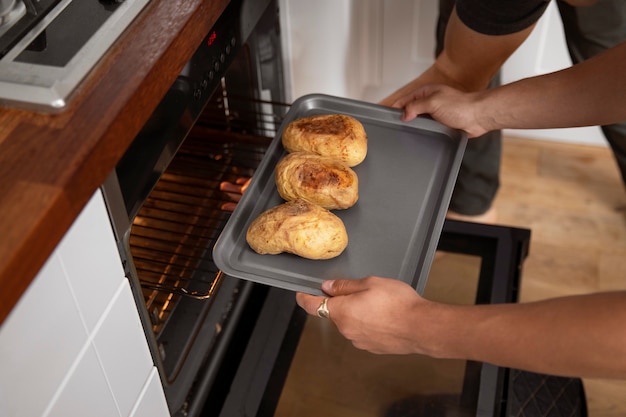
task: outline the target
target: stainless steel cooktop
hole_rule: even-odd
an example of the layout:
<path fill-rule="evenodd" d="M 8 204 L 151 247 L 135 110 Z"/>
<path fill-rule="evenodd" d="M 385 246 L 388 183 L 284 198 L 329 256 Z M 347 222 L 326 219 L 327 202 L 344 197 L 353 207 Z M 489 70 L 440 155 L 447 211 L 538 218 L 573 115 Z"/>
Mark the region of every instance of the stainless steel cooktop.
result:
<path fill-rule="evenodd" d="M 26 108 L 39 111 L 60 111 L 66 106 L 69 98 L 76 87 L 147 4 L 151 0 L 0 0 L 0 106 Z"/>

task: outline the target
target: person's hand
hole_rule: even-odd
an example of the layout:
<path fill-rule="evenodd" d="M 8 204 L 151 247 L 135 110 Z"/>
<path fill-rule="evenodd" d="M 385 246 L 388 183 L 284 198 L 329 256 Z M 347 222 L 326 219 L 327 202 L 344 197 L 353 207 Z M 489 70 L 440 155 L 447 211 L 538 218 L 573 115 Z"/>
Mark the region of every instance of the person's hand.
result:
<path fill-rule="evenodd" d="M 220 183 L 220 190 L 225 192 L 233 202 L 224 203 L 221 207 L 222 210 L 231 212 L 235 209 L 243 194 L 249 185 L 252 178 L 242 177 L 239 178 L 233 183 L 225 181 Z"/>
<path fill-rule="evenodd" d="M 409 121 L 422 114 L 427 114 L 444 125 L 467 132 L 469 137 L 478 137 L 490 130 L 483 126 L 479 116 L 480 112 L 478 105 L 482 92 L 468 93 L 440 84 L 430 84 L 417 89 L 393 103 L 394 107 L 403 108 L 404 112 L 401 117 L 403 121 Z"/>
<path fill-rule="evenodd" d="M 379 354 L 398 354 L 421 353 L 433 354 L 430 348 L 418 342 L 417 338 L 428 339 L 426 331 L 422 328 L 422 324 L 437 321 L 432 313 L 437 304 L 426 300 L 419 296 L 413 288 L 403 282 L 394 279 L 375 277 L 369 277 L 358 280 L 343 280 L 325 281 L 321 287 L 330 297 L 327 303 L 329 319 L 333 321 L 342 335 L 352 342 L 355 347 Z M 314 315 L 325 297 L 299 293 L 296 296 L 297 303 L 308 313 Z"/>

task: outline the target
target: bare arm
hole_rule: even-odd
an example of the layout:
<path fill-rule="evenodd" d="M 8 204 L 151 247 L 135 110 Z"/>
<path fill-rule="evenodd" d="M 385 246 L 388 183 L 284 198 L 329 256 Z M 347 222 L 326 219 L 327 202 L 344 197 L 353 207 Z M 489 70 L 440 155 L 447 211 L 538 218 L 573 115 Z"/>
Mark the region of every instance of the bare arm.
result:
<path fill-rule="evenodd" d="M 341 280 L 324 282 L 323 288 L 331 297 L 327 304 L 331 319 L 342 334 L 358 348 L 381 354 L 423 354 L 440 358 L 456 358 L 482 361 L 504 366 L 557 375 L 618 378 L 626 378 L 626 292 L 606 293 L 566 297 L 531 303 L 468 306 L 437 303 L 423 299 L 409 286 L 397 280 L 370 277 L 362 280 Z M 297 297 L 298 304 L 313 315 L 323 298 L 299 293 Z"/>
<path fill-rule="evenodd" d="M 397 103 L 405 109 L 404 119 L 409 120 L 420 114 L 428 114 L 442 123 L 468 132 L 471 137 L 478 136 L 488 131 L 506 128 L 558 128 L 609 124 L 626 120 L 626 76 L 626 42 L 575 66 L 553 73 L 525 79 L 497 88 L 475 93 L 466 93 L 441 85 L 427 85 L 413 91 L 412 96 L 406 96 Z"/>
<path fill-rule="evenodd" d="M 431 67 L 418 77 L 381 101 L 381 104 L 390 106 L 399 107 L 396 101 L 411 94 L 413 90 L 426 84 L 439 83 L 451 86 L 464 91 L 477 91 L 485 88 L 506 60 L 530 34 L 532 27 L 520 32 L 508 35 L 496 36 L 484 35 L 470 29 L 460 21 L 455 11 L 453 11 L 447 26 L 443 50 Z"/>

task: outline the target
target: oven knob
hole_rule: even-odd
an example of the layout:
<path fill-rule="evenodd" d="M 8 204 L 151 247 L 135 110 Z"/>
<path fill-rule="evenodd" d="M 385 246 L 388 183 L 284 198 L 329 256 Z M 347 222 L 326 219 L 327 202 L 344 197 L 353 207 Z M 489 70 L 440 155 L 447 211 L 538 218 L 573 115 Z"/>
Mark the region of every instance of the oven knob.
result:
<path fill-rule="evenodd" d="M 202 94 L 202 93 L 201 89 L 197 88 L 194 91 L 194 99 L 199 100 L 201 98 Z"/>
<path fill-rule="evenodd" d="M 229 55 L 231 51 L 231 47 L 230 45 L 226 45 L 225 49 L 226 55 Z"/>
<path fill-rule="evenodd" d="M 224 63 L 225 61 L 226 56 L 224 55 L 226 54 L 222 53 L 220 54 L 220 58 L 219 58 L 221 63 Z"/>

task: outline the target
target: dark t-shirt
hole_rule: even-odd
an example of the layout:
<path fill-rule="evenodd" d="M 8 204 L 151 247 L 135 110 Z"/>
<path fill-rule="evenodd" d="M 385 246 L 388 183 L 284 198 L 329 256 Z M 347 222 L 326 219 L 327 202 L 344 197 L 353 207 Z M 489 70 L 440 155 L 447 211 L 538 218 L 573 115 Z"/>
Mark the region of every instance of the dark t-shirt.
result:
<path fill-rule="evenodd" d="M 461 21 L 468 27 L 477 32 L 488 35 L 503 35 L 518 32 L 534 24 L 541 16 L 550 2 L 546 0 L 457 0 L 456 5 L 457 13 Z"/>

